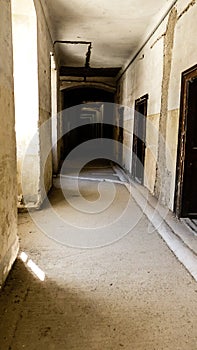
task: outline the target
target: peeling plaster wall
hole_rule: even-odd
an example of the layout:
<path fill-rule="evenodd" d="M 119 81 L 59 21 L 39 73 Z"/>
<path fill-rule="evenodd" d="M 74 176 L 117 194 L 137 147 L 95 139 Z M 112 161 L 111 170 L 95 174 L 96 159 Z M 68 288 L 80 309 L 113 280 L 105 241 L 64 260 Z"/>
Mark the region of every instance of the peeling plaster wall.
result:
<path fill-rule="evenodd" d="M 134 114 L 135 100 L 148 93 L 149 97 L 148 101 L 147 134 L 148 135 L 145 162 L 146 173 L 145 180 L 145 185 L 153 191 L 155 178 L 153 164 L 156 164 L 157 153 L 158 133 L 154 131 L 157 130 L 161 104 L 161 89 L 163 65 L 163 39 L 162 35 L 165 30 L 166 20 L 165 20 L 129 68 L 125 73 L 119 82 L 120 90 L 120 96 L 119 103 L 124 106 L 127 106 L 124 119 L 124 144 L 132 150 L 133 136 L 133 128 Z M 130 152 L 130 157 L 128 157 L 128 151 L 123 156 L 123 164 L 127 171 L 131 172 L 132 156 L 132 152 Z M 154 132 L 154 139 L 150 136 L 148 136 Z M 154 41 L 161 37 L 161 39 L 156 42 Z"/>
<path fill-rule="evenodd" d="M 157 198 L 159 198 L 162 203 L 168 206 L 170 199 L 170 191 L 169 191 L 172 178 L 172 174 L 171 171 L 172 165 L 167 166 L 167 159 L 169 164 L 170 162 L 171 152 L 169 152 L 167 139 L 166 138 L 167 131 L 168 111 L 168 107 L 169 85 L 171 70 L 172 60 L 172 56 L 174 40 L 174 34 L 175 28 L 177 21 L 177 10 L 174 6 L 169 15 L 166 29 L 164 38 L 163 59 L 162 89 L 161 92 L 161 105 L 159 121 L 158 147 L 158 155 L 157 159 L 156 172 L 155 187 L 154 192 Z"/>
<path fill-rule="evenodd" d="M 179 115 L 181 84 L 181 73 L 197 63 L 197 47 L 196 42 L 197 20 L 197 5 L 195 0 L 190 1 L 186 0 L 178 0 L 176 5 L 171 11 L 139 54 L 135 60 L 130 66 L 119 81 L 120 90 L 121 88 L 119 103 L 131 107 L 130 116 L 125 116 L 127 125 L 130 118 L 130 128 L 125 133 L 125 144 L 128 144 L 132 150 L 133 121 L 135 100 L 146 94 L 149 94 L 148 105 L 147 126 L 146 135 L 145 176 L 144 184 L 155 196 L 160 197 L 160 201 L 172 210 L 174 201 L 178 136 L 179 122 Z M 124 167 L 131 173 L 132 157 L 125 154 L 123 158 Z M 161 138 L 163 134 L 166 145 L 166 149 L 162 146 Z M 161 172 L 161 177 L 160 179 L 158 168 Z"/>
<path fill-rule="evenodd" d="M 14 97 L 13 74 L 12 49 L 11 18 L 11 9 L 9 0 L 0 0 L 0 119 L 1 123 L 0 134 L 0 205 L 0 288 L 5 280 L 17 255 L 18 251 L 17 222 L 17 194 L 16 185 L 17 181 L 16 176 L 16 150 L 15 131 L 14 127 L 15 123 L 14 116 Z"/>
<path fill-rule="evenodd" d="M 172 63 L 170 80 L 169 89 L 169 110 L 174 110 L 180 107 L 181 72 L 183 72 L 197 63 L 197 46 L 196 41 L 197 19 L 197 2 L 185 1 L 179 1 L 177 5 L 178 18 L 190 2 L 195 4 L 187 10 L 178 20 L 175 30 L 174 41 L 174 45 L 172 57 Z"/>

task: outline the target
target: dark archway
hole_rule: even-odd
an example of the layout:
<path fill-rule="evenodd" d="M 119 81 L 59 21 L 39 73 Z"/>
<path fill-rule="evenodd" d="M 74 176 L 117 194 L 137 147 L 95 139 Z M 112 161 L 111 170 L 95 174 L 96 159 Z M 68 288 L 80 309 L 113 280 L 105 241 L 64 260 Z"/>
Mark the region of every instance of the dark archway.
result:
<path fill-rule="evenodd" d="M 89 87 L 86 88 L 82 87 L 77 87 L 79 88 L 69 89 L 65 89 L 63 92 L 64 108 L 66 108 L 89 102 L 114 102 L 114 93 L 101 89 Z"/>

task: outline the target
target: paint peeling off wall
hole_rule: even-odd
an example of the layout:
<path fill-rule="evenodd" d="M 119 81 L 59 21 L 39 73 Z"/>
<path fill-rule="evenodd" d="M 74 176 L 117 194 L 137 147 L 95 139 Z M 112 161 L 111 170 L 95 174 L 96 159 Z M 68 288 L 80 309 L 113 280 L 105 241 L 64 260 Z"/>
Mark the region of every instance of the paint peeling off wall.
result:
<path fill-rule="evenodd" d="M 155 127 L 158 128 L 158 116 L 160 112 L 161 100 L 161 90 L 163 66 L 163 44 L 164 36 L 161 34 L 165 33 L 167 20 L 165 20 L 161 25 L 136 59 L 125 73 L 118 83 L 119 97 L 117 102 L 124 106 L 130 107 L 130 124 L 129 129 L 130 133 L 130 148 L 132 151 L 133 134 L 133 125 L 135 101 L 148 93 L 149 97 L 148 104 L 148 116 L 150 116 L 150 122 L 152 121 L 154 129 L 155 118 L 151 116 L 157 116 L 157 119 Z M 145 186 L 147 186 L 152 193 L 154 189 L 155 173 L 156 169 L 152 168 L 156 163 L 152 154 L 152 136 L 148 137 L 146 146 L 147 148 L 145 162 Z M 128 156 L 128 152 L 123 155 L 123 164 L 127 171 L 131 172 L 132 156 L 132 152 Z M 128 136 L 124 136 L 124 143 L 128 145 Z M 147 129 L 147 133 L 150 133 L 151 122 Z M 156 40 L 160 37 L 160 40 Z"/>
<path fill-rule="evenodd" d="M 181 79 L 181 73 L 193 66 L 197 63 L 197 48 L 196 43 L 197 19 L 197 4 L 193 5 L 178 21 L 175 29 L 174 44 L 171 73 L 169 88 L 169 102 L 168 109 L 172 110 L 176 109 L 180 107 L 180 101 Z M 189 2 L 190 1 L 182 1 L 178 3 L 178 15 L 182 12 Z"/>
<path fill-rule="evenodd" d="M 5 280 L 17 255 L 18 251 L 17 222 L 17 193 L 16 164 L 16 149 L 15 132 L 14 109 L 14 97 L 13 74 L 12 51 L 11 20 L 11 14 L 10 1 L 6 0 L 0 0 L 0 81 L 0 119 L 1 123 L 0 136 L 0 207 L 0 288 Z"/>
<path fill-rule="evenodd" d="M 175 6 L 161 24 L 152 37 L 129 68 L 125 73 L 119 82 L 119 103 L 134 108 L 135 100 L 139 98 L 145 94 L 149 94 L 146 139 L 145 170 L 145 176 L 144 185 L 159 198 L 162 203 L 172 210 L 173 210 L 175 187 L 177 151 L 181 86 L 181 76 L 184 71 L 197 63 L 197 48 L 196 43 L 197 21 L 197 5 L 195 0 L 178 0 Z M 150 129 L 149 121 L 151 121 L 155 127 L 156 133 Z M 127 159 L 124 164 L 131 164 L 131 159 Z"/>
<path fill-rule="evenodd" d="M 166 31 L 164 39 L 163 58 L 163 72 L 162 81 L 161 102 L 161 106 L 159 122 L 158 147 L 158 152 L 155 185 L 154 193 L 158 199 L 159 198 L 161 202 L 167 206 L 169 206 L 170 198 L 170 193 L 169 193 L 172 175 L 170 170 L 167 166 L 167 157 L 168 159 L 172 156 L 167 154 L 168 151 L 166 143 L 167 124 L 168 110 L 168 106 L 169 86 L 171 70 L 172 60 L 172 56 L 174 40 L 174 36 L 175 28 L 177 21 L 177 10 L 174 6 L 169 15 Z"/>

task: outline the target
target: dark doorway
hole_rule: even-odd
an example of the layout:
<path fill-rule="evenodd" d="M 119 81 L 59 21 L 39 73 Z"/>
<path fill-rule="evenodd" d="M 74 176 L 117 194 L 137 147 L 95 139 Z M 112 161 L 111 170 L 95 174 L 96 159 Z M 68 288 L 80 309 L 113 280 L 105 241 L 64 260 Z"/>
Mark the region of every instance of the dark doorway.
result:
<path fill-rule="evenodd" d="M 114 93 L 96 88 L 86 88 L 78 88 L 65 90 L 63 95 L 64 101 L 63 129 L 64 131 L 64 152 L 63 159 L 76 147 L 82 143 L 92 139 L 102 138 L 113 139 L 114 135 Z M 73 128 L 76 124 L 81 126 Z M 80 123 L 76 123 L 76 121 L 80 121 Z"/>
<path fill-rule="evenodd" d="M 175 206 L 175 210 L 178 217 L 184 217 L 197 218 L 197 65 L 189 70 L 183 73 L 182 78 L 181 105 L 180 116 L 179 141 L 177 163 L 177 178 L 176 183 Z"/>
<path fill-rule="evenodd" d="M 123 144 L 124 132 L 123 126 L 124 122 L 124 107 L 120 107 L 118 111 L 119 115 L 119 119 L 118 134 L 118 142 L 122 144 Z M 123 166 L 123 158 L 122 160 L 123 155 L 122 153 L 123 149 L 120 145 L 118 151 L 118 161 L 119 165 Z"/>
<path fill-rule="evenodd" d="M 144 180 L 144 170 L 145 152 L 146 144 L 145 146 L 146 136 L 146 123 L 147 109 L 147 105 L 148 95 L 146 95 L 135 101 L 134 125 L 133 138 L 133 147 L 132 152 L 133 150 L 132 159 L 132 177 L 133 179 L 141 184 L 143 184 Z"/>

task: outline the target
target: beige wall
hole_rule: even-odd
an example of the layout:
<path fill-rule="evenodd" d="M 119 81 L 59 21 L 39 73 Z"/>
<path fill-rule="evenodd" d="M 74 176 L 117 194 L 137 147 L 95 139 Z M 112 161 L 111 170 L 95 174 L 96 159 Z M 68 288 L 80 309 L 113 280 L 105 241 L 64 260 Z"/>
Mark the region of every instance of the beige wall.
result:
<path fill-rule="evenodd" d="M 53 49 L 52 41 L 41 4 L 40 0 L 12 0 L 13 24 L 14 60 L 14 75 L 16 114 L 17 155 L 18 171 L 18 192 L 19 206 L 27 205 L 29 207 L 39 207 L 42 203 L 52 184 L 52 158 L 51 115 L 51 53 Z M 29 142 L 31 142 L 31 146 L 29 148 Z"/>
<path fill-rule="evenodd" d="M 0 202 L 0 281 L 0 288 L 4 281 L 16 257 L 18 250 L 17 225 L 17 194 L 16 185 L 17 181 L 16 176 L 16 152 L 15 131 L 14 127 L 15 123 L 14 118 L 14 98 L 13 75 L 12 50 L 11 21 L 11 15 L 10 0 L 0 0 L 0 83 L 0 121 L 1 125 L 0 132 Z"/>
<path fill-rule="evenodd" d="M 62 110 L 63 112 L 63 102 L 62 93 L 60 90 L 60 86 L 59 71 L 56 54 L 54 53 L 51 60 L 51 84 L 52 96 L 51 94 L 52 102 L 52 141 L 53 147 L 52 147 L 53 169 L 53 173 L 56 174 L 58 173 L 61 163 L 61 159 L 64 152 L 63 147 L 64 147 L 63 142 L 62 134 L 63 120 L 62 122 L 63 115 Z"/>
<path fill-rule="evenodd" d="M 119 103 L 131 107 L 130 115 L 131 125 L 133 124 L 135 100 L 146 94 L 149 94 L 148 105 L 147 130 L 145 164 L 145 178 L 144 185 L 154 194 L 158 197 L 161 193 L 160 201 L 173 210 L 176 170 L 176 166 L 179 120 L 179 114 L 181 82 L 181 76 L 182 72 L 197 63 L 197 48 L 196 43 L 197 19 L 197 6 L 196 1 L 184 0 L 178 0 L 177 4 L 171 11 L 139 54 L 127 70 L 119 81 L 120 95 Z M 125 143 L 132 147 L 132 139 L 133 127 L 129 133 L 128 129 L 125 135 Z M 124 155 L 124 166 L 131 173 L 131 157 Z M 162 184 L 158 182 L 158 164 L 161 171 L 161 180 Z M 164 137 L 166 148 L 162 147 L 161 137 Z"/>
<path fill-rule="evenodd" d="M 44 125 L 45 123 L 45 127 L 42 127 L 40 135 L 40 164 L 41 168 L 40 189 L 40 197 L 41 203 L 45 197 L 45 195 L 51 187 L 52 183 L 52 142 L 51 121 L 47 122 L 51 117 L 51 56 L 50 54 L 53 50 L 52 39 L 50 35 L 46 20 L 40 0 L 34 0 L 37 15 L 38 33 L 38 73 L 39 95 L 39 126 Z"/>

